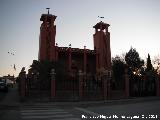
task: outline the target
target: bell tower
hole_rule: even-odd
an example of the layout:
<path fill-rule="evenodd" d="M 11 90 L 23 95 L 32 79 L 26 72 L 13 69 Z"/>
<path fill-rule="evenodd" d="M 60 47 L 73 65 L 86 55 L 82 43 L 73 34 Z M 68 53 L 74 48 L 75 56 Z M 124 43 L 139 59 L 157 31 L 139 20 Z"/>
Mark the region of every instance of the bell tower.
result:
<path fill-rule="evenodd" d="M 111 57 L 110 42 L 110 33 L 108 32 L 108 28 L 110 25 L 105 23 L 101 21 L 101 22 L 98 23 L 94 26 L 92 27 L 95 28 L 95 34 L 93 35 L 94 41 L 94 49 L 96 52 L 96 70 L 102 70 L 100 69 L 107 70 L 111 70 Z"/>
<path fill-rule="evenodd" d="M 55 61 L 55 43 L 56 29 L 56 25 L 54 25 L 55 20 L 57 16 L 55 16 L 49 13 L 49 8 L 45 8 L 48 9 L 48 13 L 46 14 L 42 14 L 40 20 L 41 22 L 42 20 L 42 23 L 40 29 L 39 44 L 39 59 L 40 61 L 44 60 Z"/>

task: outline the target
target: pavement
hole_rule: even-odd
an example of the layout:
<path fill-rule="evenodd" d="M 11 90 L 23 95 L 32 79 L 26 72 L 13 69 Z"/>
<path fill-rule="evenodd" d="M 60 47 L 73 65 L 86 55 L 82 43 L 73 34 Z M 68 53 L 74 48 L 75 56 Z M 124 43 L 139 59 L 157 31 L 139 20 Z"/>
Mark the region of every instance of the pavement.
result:
<path fill-rule="evenodd" d="M 10 110 L 13 106 L 13 108 L 25 105 L 44 104 L 48 104 L 60 106 L 79 106 L 83 107 L 94 106 L 109 105 L 107 106 L 114 105 L 125 104 L 136 103 L 141 102 L 154 101 L 160 100 L 160 95 L 159 97 L 155 96 L 145 97 L 134 97 L 126 99 L 112 100 L 93 101 L 86 101 L 70 102 L 32 102 L 34 101 L 28 102 L 20 102 L 19 93 L 18 95 L 17 85 L 13 86 L 15 87 L 9 89 L 9 91 L 5 97 L 1 102 L 0 100 L 0 109 L 4 109 L 5 107 L 5 109 L 10 108 Z"/>
<path fill-rule="evenodd" d="M 137 97 L 127 99 L 111 100 L 95 101 L 87 101 L 71 102 L 48 102 L 47 104 L 51 103 L 49 104 L 53 105 L 62 106 L 76 107 L 74 106 L 79 107 L 88 107 L 97 106 L 101 106 L 108 105 L 106 106 L 117 105 L 127 104 L 136 103 L 144 102 L 153 101 L 160 101 L 160 97 L 154 96 L 150 97 L 139 97 L 135 98 Z M 29 104 L 31 105 L 36 103 L 25 103 L 24 102 L 24 106 L 25 104 Z M 35 104 L 37 105 L 42 104 L 46 104 L 44 103 L 37 103 Z"/>

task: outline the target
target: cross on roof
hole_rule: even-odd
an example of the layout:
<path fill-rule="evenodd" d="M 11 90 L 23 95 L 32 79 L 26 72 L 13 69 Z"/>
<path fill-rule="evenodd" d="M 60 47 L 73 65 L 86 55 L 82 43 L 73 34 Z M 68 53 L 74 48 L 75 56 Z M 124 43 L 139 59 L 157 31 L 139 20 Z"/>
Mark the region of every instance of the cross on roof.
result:
<path fill-rule="evenodd" d="M 49 9 L 51 8 L 45 8 L 48 10 L 48 15 L 49 13 Z"/>

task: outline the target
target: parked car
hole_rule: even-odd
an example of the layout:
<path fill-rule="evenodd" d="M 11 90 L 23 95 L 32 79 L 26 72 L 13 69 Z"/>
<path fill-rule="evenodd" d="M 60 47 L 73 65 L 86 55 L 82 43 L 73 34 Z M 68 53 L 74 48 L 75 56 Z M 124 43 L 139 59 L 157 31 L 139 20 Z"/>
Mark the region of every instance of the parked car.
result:
<path fill-rule="evenodd" d="M 5 80 L 4 79 L 0 79 L 0 93 L 1 91 L 4 92 L 8 92 L 8 87 Z"/>
<path fill-rule="evenodd" d="M 8 87 L 13 87 L 13 81 L 12 81 L 8 79 L 6 79 L 6 83 Z"/>

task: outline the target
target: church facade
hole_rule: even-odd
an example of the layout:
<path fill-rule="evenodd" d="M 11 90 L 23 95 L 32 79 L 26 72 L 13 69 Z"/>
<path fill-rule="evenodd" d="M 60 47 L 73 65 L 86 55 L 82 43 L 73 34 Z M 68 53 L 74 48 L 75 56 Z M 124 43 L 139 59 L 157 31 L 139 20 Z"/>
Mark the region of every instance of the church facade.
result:
<path fill-rule="evenodd" d="M 52 98 L 57 99 L 64 99 L 62 100 L 74 99 L 79 98 L 77 99 L 93 100 L 98 99 L 96 100 L 105 99 L 109 94 L 110 84 L 111 78 L 111 61 L 110 38 L 110 33 L 108 32 L 108 28 L 110 25 L 103 22 L 102 21 L 93 26 L 94 30 L 95 28 L 95 32 L 93 35 L 94 50 L 89 49 L 87 49 L 85 45 L 83 49 L 77 48 L 73 48 L 72 49 L 71 44 L 67 47 L 59 47 L 57 43 L 56 42 L 56 25 L 54 24 L 57 17 L 57 16 L 50 14 L 49 15 L 49 10 L 47 14 L 42 14 L 40 20 L 42 23 L 40 27 L 39 46 L 39 61 L 44 61 L 46 60 L 51 62 L 60 63 L 66 71 L 67 75 L 66 77 L 60 77 L 56 74 L 57 70 L 53 71 L 55 73 L 51 73 L 51 79 L 50 84 L 51 82 L 50 94 Z M 108 79 L 107 80 L 107 76 L 110 76 Z"/>
<path fill-rule="evenodd" d="M 103 22 L 102 21 L 98 23 L 94 26 L 92 27 L 95 29 L 95 33 L 93 34 L 94 48 L 93 50 L 88 49 L 87 50 L 85 45 L 83 49 L 75 48 L 71 48 L 71 44 L 69 47 L 59 47 L 56 43 L 56 26 L 54 23 L 56 19 L 57 16 L 47 13 L 49 14 L 42 14 L 40 21 L 42 21 L 42 23 L 40 29 L 39 51 L 39 59 L 40 61 L 45 60 L 53 61 L 57 61 L 63 64 L 67 70 L 71 71 L 75 69 L 81 70 L 82 72 L 87 73 L 94 73 L 94 74 L 101 70 L 111 70 L 111 59 L 110 40 L 110 33 L 108 32 L 108 28 L 110 25 Z"/>

